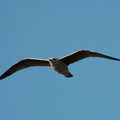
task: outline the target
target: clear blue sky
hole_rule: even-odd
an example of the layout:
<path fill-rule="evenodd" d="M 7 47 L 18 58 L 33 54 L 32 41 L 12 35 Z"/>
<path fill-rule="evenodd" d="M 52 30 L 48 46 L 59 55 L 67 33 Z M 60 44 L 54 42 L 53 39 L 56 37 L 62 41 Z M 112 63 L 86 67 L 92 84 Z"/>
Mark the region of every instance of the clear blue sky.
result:
<path fill-rule="evenodd" d="M 38 58 L 47 59 L 51 57 L 61 57 L 80 49 L 87 49 L 103 53 L 115 57 L 120 58 L 120 0 L 46 0 L 0 0 L 0 65 L 0 74 L 7 70 L 13 64 L 24 58 Z M 0 120 L 120 120 L 120 62 L 99 58 L 89 58 L 72 64 L 69 68 L 74 77 L 70 78 L 66 78 L 47 67 L 33 67 L 20 71 L 1 81 L 0 82 Z"/>

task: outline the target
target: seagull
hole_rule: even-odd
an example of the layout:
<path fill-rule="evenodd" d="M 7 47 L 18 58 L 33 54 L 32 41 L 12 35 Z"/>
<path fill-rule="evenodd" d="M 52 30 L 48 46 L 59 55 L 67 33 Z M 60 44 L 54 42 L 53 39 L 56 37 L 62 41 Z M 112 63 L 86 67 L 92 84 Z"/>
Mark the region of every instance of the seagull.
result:
<path fill-rule="evenodd" d="M 5 72 L 0 76 L 0 80 L 1 80 L 20 70 L 26 68 L 34 66 L 44 66 L 51 67 L 57 72 L 65 76 L 66 77 L 70 77 L 74 76 L 69 72 L 68 66 L 73 63 L 83 59 L 85 58 L 92 57 L 98 57 L 114 60 L 120 61 L 120 59 L 119 59 L 106 55 L 96 52 L 88 50 L 79 50 L 77 51 L 72 53 L 66 56 L 59 58 L 51 58 L 47 60 L 48 59 L 42 59 L 30 58 L 26 58 L 18 62 L 12 66 Z"/>

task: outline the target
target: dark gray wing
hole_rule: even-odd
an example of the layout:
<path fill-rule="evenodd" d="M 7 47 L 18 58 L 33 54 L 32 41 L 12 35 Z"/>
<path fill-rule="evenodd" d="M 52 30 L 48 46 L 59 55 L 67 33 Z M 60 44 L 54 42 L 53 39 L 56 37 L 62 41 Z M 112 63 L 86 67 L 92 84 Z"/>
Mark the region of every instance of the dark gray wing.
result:
<path fill-rule="evenodd" d="M 113 60 L 117 60 L 120 61 L 120 59 L 119 59 L 109 56 L 99 53 L 93 51 L 85 50 L 79 50 L 73 53 L 68 55 L 61 58 L 59 59 L 68 65 L 70 64 L 78 61 L 88 57 L 100 57 L 109 59 Z"/>
<path fill-rule="evenodd" d="M 4 73 L 0 76 L 0 80 L 18 71 L 22 69 L 34 66 L 50 66 L 49 61 L 44 59 L 36 59 L 32 58 L 34 59 L 30 58 L 25 58 L 27 59 L 24 59 L 15 64 L 11 67 Z"/>

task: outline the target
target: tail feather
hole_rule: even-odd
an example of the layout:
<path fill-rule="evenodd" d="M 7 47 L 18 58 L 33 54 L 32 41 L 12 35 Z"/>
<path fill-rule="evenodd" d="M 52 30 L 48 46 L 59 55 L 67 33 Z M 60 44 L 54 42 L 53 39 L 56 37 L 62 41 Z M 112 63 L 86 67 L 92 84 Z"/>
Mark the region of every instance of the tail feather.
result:
<path fill-rule="evenodd" d="M 74 76 L 70 73 L 68 74 L 63 76 L 68 77 L 72 77 Z"/>

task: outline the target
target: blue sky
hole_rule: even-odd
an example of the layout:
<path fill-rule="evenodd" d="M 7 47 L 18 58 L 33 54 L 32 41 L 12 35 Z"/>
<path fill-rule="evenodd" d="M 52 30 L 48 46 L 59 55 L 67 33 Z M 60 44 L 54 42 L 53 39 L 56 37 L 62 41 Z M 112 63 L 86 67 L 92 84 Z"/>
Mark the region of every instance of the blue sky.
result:
<path fill-rule="evenodd" d="M 80 49 L 87 49 L 103 53 L 115 57 L 120 58 L 120 0 L 74 0 L 19 0 L 0 0 L 0 34 L 0 51 L 1 55 L 0 62 L 0 75 L 2 73 L 15 63 L 24 58 L 38 58 L 47 59 L 51 57 L 61 57 Z M 70 78 L 67 78 L 57 73 L 48 67 L 33 67 L 18 72 L 0 81 L 0 119 L 3 120 L 71 120 L 120 120 L 120 62 L 99 58 L 89 58 L 73 64 L 69 66 L 69 68 L 74 77 Z"/>

